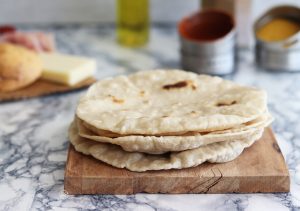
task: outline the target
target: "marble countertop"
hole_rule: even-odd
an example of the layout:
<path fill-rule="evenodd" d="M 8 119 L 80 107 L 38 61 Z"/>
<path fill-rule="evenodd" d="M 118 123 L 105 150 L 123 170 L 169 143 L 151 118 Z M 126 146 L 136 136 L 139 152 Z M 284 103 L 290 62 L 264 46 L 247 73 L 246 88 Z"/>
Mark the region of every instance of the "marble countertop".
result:
<path fill-rule="evenodd" d="M 175 195 L 159 194 L 115 195 L 94 195 L 72 196 L 64 194 L 63 190 L 64 172 L 68 145 L 67 130 L 69 124 L 73 117 L 76 104 L 79 97 L 85 91 L 79 91 L 66 94 L 55 95 L 16 102 L 0 103 L 0 210 L 95 210 L 218 210 L 293 210 L 300 209 L 300 73 L 275 73 L 258 70 L 253 63 L 253 53 L 248 50 L 240 50 L 239 55 L 238 70 L 233 74 L 225 77 L 240 83 L 259 87 L 264 89 L 268 92 L 269 100 L 269 107 L 276 120 L 272 125 L 289 169 L 291 177 L 291 193 L 273 194 L 191 194 Z M 62 27 L 40 27 L 36 29 L 47 30 L 55 33 L 59 51 L 94 57 L 98 62 L 98 70 L 97 75 L 99 79 L 110 76 L 128 73 L 143 69 L 162 68 L 179 68 L 179 45 L 174 25 L 160 25 L 153 27 L 151 34 L 151 41 L 147 47 L 135 50 L 120 47 L 115 42 L 113 27 L 106 25 L 100 26 L 94 25 L 82 27 L 74 25 Z"/>

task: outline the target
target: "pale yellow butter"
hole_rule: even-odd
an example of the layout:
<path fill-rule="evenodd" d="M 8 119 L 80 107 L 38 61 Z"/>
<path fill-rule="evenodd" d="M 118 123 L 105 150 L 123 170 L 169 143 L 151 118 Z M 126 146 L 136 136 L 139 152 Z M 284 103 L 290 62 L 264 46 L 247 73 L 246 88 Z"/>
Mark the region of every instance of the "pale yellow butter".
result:
<path fill-rule="evenodd" d="M 50 80 L 51 81 L 68 85 L 73 85 L 78 83 L 85 79 L 86 79 L 94 75 L 96 70 L 96 61 L 92 59 L 88 58 L 58 53 L 41 53 L 40 56 L 43 62 L 43 67 L 42 78 L 46 80 Z"/>

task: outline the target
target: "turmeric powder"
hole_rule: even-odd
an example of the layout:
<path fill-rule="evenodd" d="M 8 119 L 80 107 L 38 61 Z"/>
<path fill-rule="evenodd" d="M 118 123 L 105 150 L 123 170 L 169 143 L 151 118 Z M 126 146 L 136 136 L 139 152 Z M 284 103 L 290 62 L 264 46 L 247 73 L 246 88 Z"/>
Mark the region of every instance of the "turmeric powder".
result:
<path fill-rule="evenodd" d="M 271 42 L 282 41 L 295 34 L 300 30 L 300 23 L 295 22 L 295 21 L 283 18 L 277 18 L 270 21 L 257 30 L 256 34 L 258 38 L 262 40 L 267 42 Z"/>

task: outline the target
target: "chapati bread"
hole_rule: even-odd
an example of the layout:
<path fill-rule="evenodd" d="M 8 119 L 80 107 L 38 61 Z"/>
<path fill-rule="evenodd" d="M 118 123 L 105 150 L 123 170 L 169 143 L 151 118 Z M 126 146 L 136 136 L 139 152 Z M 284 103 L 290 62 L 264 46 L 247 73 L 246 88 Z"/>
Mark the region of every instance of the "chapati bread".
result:
<path fill-rule="evenodd" d="M 157 70 L 155 71 L 144 71 L 128 76 L 121 76 L 114 78 L 100 81 L 91 86 L 85 96 L 82 97 L 76 111 L 76 115 L 86 123 L 98 129 L 110 131 L 114 133 L 125 135 L 151 135 L 171 133 L 183 133 L 192 131 L 201 132 L 207 132 L 228 129 L 237 126 L 255 119 L 262 115 L 266 110 L 266 92 L 253 88 L 241 86 L 218 77 L 214 77 L 177 70 Z"/>
<path fill-rule="evenodd" d="M 149 136 L 133 135 L 116 137 L 112 138 L 97 134 L 87 128 L 83 123 L 83 121 L 77 118 L 75 119 L 78 129 L 79 136 L 85 138 L 103 143 L 108 143 L 117 145 L 121 146 L 123 150 L 131 152 L 134 151 L 139 152 L 143 152 L 153 154 L 160 154 L 165 153 L 171 151 L 180 151 L 197 148 L 201 146 L 209 144 L 218 142 L 245 139 L 250 136 L 258 130 L 260 130 L 270 124 L 272 120 L 271 114 L 265 114 L 257 119 L 247 123 L 243 124 L 238 127 L 226 130 L 207 133 L 202 134 L 198 133 L 186 134 L 182 136 Z"/>
<path fill-rule="evenodd" d="M 204 162 L 219 163 L 231 161 L 240 155 L 244 149 L 250 146 L 262 135 L 263 129 L 261 129 L 251 136 L 244 139 L 231 141 L 227 141 L 210 144 L 194 149 L 179 152 L 175 152 L 159 155 L 153 155 L 137 152 L 129 152 L 122 150 L 122 148 L 116 145 L 100 143 L 83 138 L 78 135 L 78 130 L 76 124 L 72 123 L 69 130 L 70 141 L 78 152 L 81 152 L 87 155 L 91 155 L 95 158 L 118 168 L 126 168 L 132 171 L 136 171 L 140 172 L 149 170 L 178 169 L 196 166 Z"/>
<path fill-rule="evenodd" d="M 206 132 L 189 131 L 187 132 L 175 132 L 165 133 L 155 134 L 152 136 L 190 136 L 197 135 L 201 134 L 201 135 L 209 133 L 226 133 L 231 131 L 232 129 L 237 130 L 241 130 L 248 129 L 251 127 L 258 127 L 260 126 L 256 124 L 259 124 L 268 119 L 270 120 L 270 123 L 273 119 L 273 117 L 267 112 L 264 113 L 264 114 L 260 116 L 256 119 L 243 123 L 240 125 L 235 126 L 229 129 L 212 131 Z M 79 120 L 83 126 L 91 131 L 97 135 L 107 137 L 113 138 L 117 138 L 123 136 L 130 136 L 135 134 L 127 134 L 127 135 L 115 133 L 110 131 L 99 129 L 83 121 L 77 117 L 74 117 Z M 140 134 L 140 136 L 147 136 L 149 135 L 144 134 Z"/>

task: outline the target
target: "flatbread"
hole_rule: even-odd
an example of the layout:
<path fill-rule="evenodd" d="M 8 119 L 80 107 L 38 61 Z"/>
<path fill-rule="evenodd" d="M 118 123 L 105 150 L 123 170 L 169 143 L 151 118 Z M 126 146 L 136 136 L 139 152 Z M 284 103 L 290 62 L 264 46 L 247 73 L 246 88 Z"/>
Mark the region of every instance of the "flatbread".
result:
<path fill-rule="evenodd" d="M 219 163 L 231 161 L 240 155 L 244 149 L 252 145 L 255 141 L 261 137 L 263 129 L 258 130 L 257 132 L 250 137 L 242 140 L 228 141 L 210 144 L 194 149 L 178 152 L 173 152 L 161 155 L 153 155 L 137 152 L 129 152 L 122 150 L 122 148 L 116 145 L 100 143 L 83 138 L 78 135 L 78 130 L 76 124 L 72 123 L 69 129 L 69 137 L 71 142 L 77 151 L 93 157 L 106 163 L 119 168 L 125 168 L 134 171 L 140 172 L 150 170 L 177 169 L 192 167 L 196 166 L 204 162 Z"/>
<path fill-rule="evenodd" d="M 123 150 L 131 152 L 142 152 L 152 154 L 161 154 L 172 151 L 180 151 L 197 148 L 201 146 L 213 143 L 225 141 L 229 141 L 243 139 L 253 135 L 256 131 L 261 129 L 265 127 L 270 124 L 273 119 L 270 114 L 266 114 L 261 117 L 251 122 L 239 127 L 227 130 L 221 131 L 217 131 L 204 134 L 198 133 L 190 134 L 182 136 L 147 136 L 135 135 L 123 136 L 112 138 L 104 136 L 100 136 L 96 134 L 92 131 L 87 128 L 83 124 L 82 120 L 76 118 L 76 122 L 78 129 L 78 133 L 81 137 L 96 141 L 103 143 L 107 143 L 114 144 L 121 146 Z"/>
<path fill-rule="evenodd" d="M 153 135 L 167 133 L 184 133 L 189 131 L 206 132 L 228 129 L 237 126 L 255 119 L 262 115 L 266 110 L 266 94 L 264 91 L 249 87 L 240 86 L 230 81 L 225 80 L 219 77 L 215 77 L 177 70 L 158 70 L 154 71 L 142 71 L 129 76 L 120 76 L 113 78 L 99 81 L 89 88 L 88 92 L 81 98 L 76 111 L 76 115 L 86 123 L 99 129 L 105 130 L 124 135 Z"/>
<path fill-rule="evenodd" d="M 263 121 L 267 121 L 272 122 L 273 118 L 269 113 L 267 110 L 264 114 L 255 119 L 248 122 L 243 123 L 240 125 L 235 126 L 229 129 L 212 131 L 208 132 L 186 131 L 188 132 L 177 132 L 165 133 L 155 134 L 151 136 L 189 136 L 200 135 L 198 134 L 204 135 L 210 133 L 226 133 L 234 131 L 246 130 L 253 127 L 259 127 L 259 124 L 263 123 Z M 131 135 L 138 136 L 149 136 L 146 134 L 129 134 L 123 135 L 125 134 L 120 134 L 105 130 L 99 129 L 91 125 L 90 125 L 77 117 L 74 117 L 79 120 L 83 126 L 97 135 L 100 136 L 108 137 L 113 138 L 117 138 L 123 136 L 133 136 Z"/>

